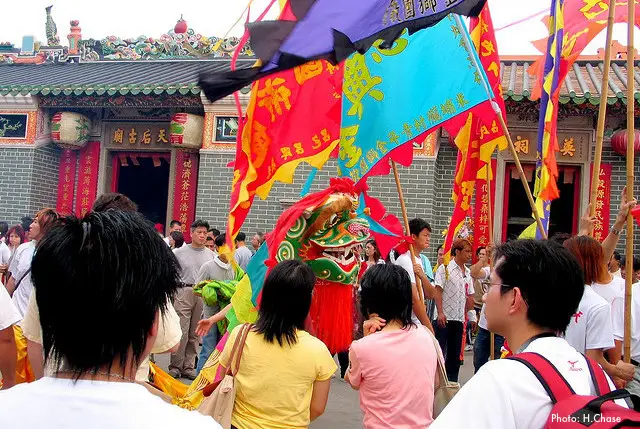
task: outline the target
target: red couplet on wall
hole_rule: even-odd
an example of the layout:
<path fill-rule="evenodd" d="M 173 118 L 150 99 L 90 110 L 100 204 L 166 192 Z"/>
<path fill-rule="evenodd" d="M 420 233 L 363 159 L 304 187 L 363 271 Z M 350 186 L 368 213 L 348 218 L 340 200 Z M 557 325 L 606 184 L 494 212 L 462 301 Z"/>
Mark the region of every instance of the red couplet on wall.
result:
<path fill-rule="evenodd" d="M 179 220 L 182 224 L 182 229 L 186 243 L 191 241 L 190 232 L 190 225 L 195 219 L 196 192 L 198 172 L 198 154 L 179 150 L 176 153 L 176 169 L 173 210 L 173 219 Z"/>
<path fill-rule="evenodd" d="M 489 234 L 489 222 L 493 221 L 489 217 L 489 202 L 488 185 L 486 179 L 476 179 L 476 193 L 474 211 L 475 215 L 474 224 L 474 239 L 473 248 L 475 261 L 475 252 L 478 247 L 486 246 L 491 242 L 491 238 Z M 492 206 L 491 215 L 495 217 L 495 182 L 496 184 L 495 173 L 497 164 L 495 159 L 491 160 L 491 168 L 493 176 L 490 182 L 491 188 L 491 202 Z"/>
<path fill-rule="evenodd" d="M 99 165 L 100 147 L 100 142 L 89 142 L 81 149 L 79 154 L 80 158 L 78 176 L 78 181 L 76 201 L 76 215 L 80 217 L 84 216 L 90 209 L 97 196 L 97 186 Z"/>
<path fill-rule="evenodd" d="M 593 235 L 596 240 L 603 241 L 607 236 L 609 232 L 610 214 L 611 186 L 611 180 L 612 168 L 611 164 L 607 164 L 601 163 L 599 174 L 599 179 L 597 183 L 597 197 L 595 203 L 595 218 L 594 231 Z M 593 176 L 593 165 L 591 165 L 591 171 L 590 180 Z"/>
<path fill-rule="evenodd" d="M 77 151 L 69 149 L 64 149 L 61 154 L 59 169 L 59 177 L 56 208 L 57 212 L 63 215 L 73 214 L 73 201 L 75 190 L 75 180 L 77 156 Z"/>

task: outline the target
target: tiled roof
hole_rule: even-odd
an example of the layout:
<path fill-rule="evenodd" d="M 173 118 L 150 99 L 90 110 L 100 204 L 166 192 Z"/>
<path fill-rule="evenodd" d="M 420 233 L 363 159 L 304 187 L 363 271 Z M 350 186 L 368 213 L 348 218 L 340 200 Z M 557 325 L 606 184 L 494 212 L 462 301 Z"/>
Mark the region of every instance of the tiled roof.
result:
<path fill-rule="evenodd" d="M 590 103 L 595 105 L 599 104 L 603 66 L 604 62 L 592 61 L 576 61 L 570 70 L 562 86 L 560 96 L 560 102 L 564 104 L 571 102 L 577 104 Z M 504 98 L 519 101 L 530 98 L 536 80 L 536 76 L 530 76 L 528 72 L 531 63 L 519 61 L 503 62 L 501 66 L 501 78 Z M 626 61 L 617 61 L 612 61 L 609 79 L 608 104 L 613 104 L 619 101 L 626 102 L 626 86 L 627 74 Z M 640 85 L 639 62 L 636 62 L 634 74 L 637 89 Z M 636 89 L 635 94 L 635 100 L 640 99 L 640 91 Z"/>
<path fill-rule="evenodd" d="M 4 65 L 0 66 L 0 95 L 56 95 L 60 94 L 71 95 L 112 95 L 163 94 L 199 94 L 200 90 L 197 84 L 199 73 L 229 70 L 230 59 L 212 60 L 152 61 L 122 61 L 86 63 L 60 63 L 33 65 L 20 64 Z M 238 60 L 238 68 L 252 65 L 256 60 Z"/>

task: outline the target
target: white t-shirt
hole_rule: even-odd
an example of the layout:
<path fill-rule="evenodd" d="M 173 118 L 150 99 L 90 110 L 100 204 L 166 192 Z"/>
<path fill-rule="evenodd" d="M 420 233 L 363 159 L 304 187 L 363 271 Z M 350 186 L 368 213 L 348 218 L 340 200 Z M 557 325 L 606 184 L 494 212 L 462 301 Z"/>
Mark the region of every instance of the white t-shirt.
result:
<path fill-rule="evenodd" d="M 478 325 L 481 328 L 487 330 L 487 323 L 485 311 L 485 304 L 483 303 L 480 314 Z M 479 280 L 486 280 L 490 278 L 490 267 L 484 267 L 482 269 L 483 273 L 483 277 Z"/>
<path fill-rule="evenodd" d="M 453 260 L 448 266 L 442 265 L 436 271 L 434 283 L 436 287 L 440 287 L 443 290 L 442 295 L 442 308 L 447 320 L 464 322 L 466 313 L 465 309 L 467 297 L 474 294 L 473 279 L 471 276 L 469 268 L 465 267 L 463 269 Z M 447 280 L 445 269 L 448 267 L 449 278 Z"/>
<path fill-rule="evenodd" d="M 14 292 L 12 298 L 14 304 L 18 310 L 22 320 L 27 310 L 30 295 L 33 289 L 30 270 L 36 244 L 35 240 L 30 242 L 21 244 L 17 249 L 11 264 L 10 271 L 18 286 Z"/>
<path fill-rule="evenodd" d="M 625 280 L 620 277 L 613 277 L 613 281 L 607 284 L 593 283 L 591 286 L 593 290 L 610 304 L 611 308 L 612 325 L 614 338 L 621 341 L 624 339 L 624 306 Z"/>
<path fill-rule="evenodd" d="M 253 255 L 253 253 L 246 246 L 242 246 L 235 249 L 234 257 L 237 263 L 244 272 L 248 264 Z"/>
<path fill-rule="evenodd" d="M 412 284 L 415 284 L 415 274 L 411 260 L 411 252 L 407 251 L 401 255 L 395 260 L 395 264 L 403 268 L 408 274 Z M 412 309 L 412 321 L 420 327 L 421 323 L 415 314 L 415 313 Z M 422 264 L 421 258 L 417 256 L 415 258 L 415 263 Z"/>
<path fill-rule="evenodd" d="M 467 382 L 430 427 L 430 429 L 542 429 L 549 416 L 552 406 L 549 396 L 531 370 L 519 362 L 507 359 L 501 359 L 488 362 Z M 585 358 L 573 348 L 564 339 L 553 337 L 535 339 L 524 351 L 538 353 L 549 359 L 578 395 L 595 395 L 595 390 Z M 611 390 L 616 389 L 610 381 Z"/>
<path fill-rule="evenodd" d="M 21 318 L 19 313 L 12 301 L 4 285 L 0 282 L 0 330 L 3 330 L 9 327 L 18 322 Z"/>
<path fill-rule="evenodd" d="M 31 383 L 18 385 L 6 391 L 0 391 L 0 419 L 3 429 L 86 429 L 148 429 L 169 428 L 216 429 L 221 427 L 211 417 L 202 415 L 196 411 L 189 411 L 167 403 L 152 394 L 143 386 L 131 383 L 125 383 L 81 380 L 75 383 L 67 379 L 45 378 Z"/>
<path fill-rule="evenodd" d="M 585 286 L 585 290 L 579 305 L 577 313 L 573 315 L 567 328 L 565 336 L 567 342 L 579 352 L 584 354 L 586 350 L 597 349 L 607 350 L 615 347 L 614 342 L 613 330 L 611 320 L 611 308 L 609 304 L 589 286 Z"/>
<path fill-rule="evenodd" d="M 11 251 L 9 247 L 4 242 L 0 242 L 0 264 L 8 264 L 11 257 Z"/>
<path fill-rule="evenodd" d="M 631 331 L 631 356 L 635 361 L 640 361 L 640 282 L 632 284 L 632 311 L 631 324 L 632 322 Z"/>

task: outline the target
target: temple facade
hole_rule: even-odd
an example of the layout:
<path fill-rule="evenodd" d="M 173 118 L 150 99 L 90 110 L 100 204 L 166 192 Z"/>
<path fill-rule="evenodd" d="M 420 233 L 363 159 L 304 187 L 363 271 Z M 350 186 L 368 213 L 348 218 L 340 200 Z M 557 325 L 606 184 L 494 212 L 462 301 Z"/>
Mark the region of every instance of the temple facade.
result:
<path fill-rule="evenodd" d="M 202 36 L 180 21 L 173 30 L 157 38 L 121 39 L 113 36 L 99 40 L 83 39 L 78 21 L 72 21 L 64 44 L 56 34 L 48 34 L 45 46 L 27 37 L 20 48 L 0 43 L 0 157 L 4 168 L 0 177 L 0 219 L 12 223 L 45 207 L 56 207 L 63 212 L 84 213 L 100 193 L 115 191 L 129 195 L 151 221 L 168 225 L 170 219 L 179 219 L 186 225 L 200 217 L 222 231 L 226 227 L 236 138 L 238 130 L 238 109 L 232 97 L 210 104 L 197 87 L 198 73 L 228 69 L 239 40 Z M 559 150 L 557 154 L 561 197 L 552 203 L 550 232 L 577 232 L 579 218 L 588 203 L 603 62 L 596 57 L 577 61 L 562 87 L 558 128 Z M 399 171 L 409 217 L 422 216 L 433 224 L 432 249 L 442 242 L 453 207 L 451 196 L 457 153 L 448 136 L 438 130 L 414 145 L 414 164 Z M 496 240 L 512 239 L 532 222 L 530 209 L 510 154 L 506 151 L 495 155 L 493 180 L 477 184 L 473 215 L 468 218 L 467 229 L 478 245 L 488 241 L 491 229 Z M 595 234 L 604 237 L 617 211 L 619 198 L 625 183 L 625 157 L 616 152 L 609 141 L 616 131 L 626 129 L 626 62 L 615 60 L 609 78 L 606 132 L 598 192 L 597 212 L 600 222 Z M 501 74 L 509 127 L 526 174 L 533 190 L 537 139 L 538 101 L 530 100 L 535 78 L 527 72 L 533 58 L 503 58 Z M 271 230 L 284 207 L 297 200 L 311 168 L 305 164 L 298 168 L 293 184 L 276 184 L 267 201 L 256 200 L 242 230 L 249 234 Z M 401 217 L 398 195 L 393 177 L 373 177 L 368 182 L 371 194 L 381 199 L 389 211 Z M 322 189 L 336 173 L 336 161 L 330 160 L 313 182 L 312 190 Z M 249 66 L 255 62 L 250 46 L 245 46 L 240 52 L 238 67 Z M 245 109 L 249 98 L 249 88 L 240 93 L 240 105 Z M 634 76 L 640 86 L 637 64 Z"/>

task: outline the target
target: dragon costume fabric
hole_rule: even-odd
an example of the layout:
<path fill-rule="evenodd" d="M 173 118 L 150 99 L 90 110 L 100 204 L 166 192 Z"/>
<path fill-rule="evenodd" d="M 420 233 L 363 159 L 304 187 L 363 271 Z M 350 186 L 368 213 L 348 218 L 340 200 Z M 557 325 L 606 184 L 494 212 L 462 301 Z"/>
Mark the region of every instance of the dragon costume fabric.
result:
<path fill-rule="evenodd" d="M 354 304 L 355 288 L 362 263 L 360 255 L 364 245 L 373 235 L 385 234 L 400 239 L 393 231 L 402 230 L 396 217 L 386 214 L 381 202 L 365 194 L 366 188 L 355 188 L 350 178 L 334 178 L 327 189 L 304 197 L 281 215 L 273 231 L 266 239 L 249 263 L 244 277 L 237 283 L 235 292 L 231 298 L 231 308 L 227 314 L 228 333 L 241 323 L 252 323 L 256 321 L 263 283 L 268 271 L 279 262 L 292 259 L 300 259 L 311 267 L 317 277 L 310 313 L 310 328 L 313 334 L 324 342 L 332 353 L 347 350 L 352 340 L 354 325 Z M 198 407 L 204 396 L 212 391 L 219 367 L 218 360 L 226 342 L 225 335 L 208 359 L 199 375 L 188 388 L 152 364 L 152 384 L 174 398 L 173 402 L 185 408 L 194 409 Z"/>

